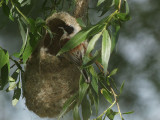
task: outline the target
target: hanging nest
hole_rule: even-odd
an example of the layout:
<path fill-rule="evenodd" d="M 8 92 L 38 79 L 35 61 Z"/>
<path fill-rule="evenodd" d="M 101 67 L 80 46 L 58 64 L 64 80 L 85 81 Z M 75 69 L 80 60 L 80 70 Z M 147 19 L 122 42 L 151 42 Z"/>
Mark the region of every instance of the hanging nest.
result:
<path fill-rule="evenodd" d="M 41 40 L 37 48 L 33 53 L 29 59 L 26 65 L 26 68 L 24 76 L 24 96 L 26 99 L 26 105 L 28 109 L 32 111 L 41 117 L 55 117 L 61 112 L 63 105 L 66 101 L 68 99 L 74 94 L 78 91 L 80 73 L 77 67 L 64 58 L 62 57 L 57 57 L 56 55 L 58 51 L 59 51 L 61 47 L 59 43 L 59 41 L 63 33 L 63 30 L 58 27 L 63 27 L 72 26 L 77 27 L 77 32 L 81 30 L 81 29 L 75 18 L 64 12 L 59 12 L 61 13 L 56 13 L 49 17 L 46 21 L 47 24 L 53 33 L 55 33 L 53 39 L 51 39 L 49 34 L 47 32 L 43 40 Z"/>

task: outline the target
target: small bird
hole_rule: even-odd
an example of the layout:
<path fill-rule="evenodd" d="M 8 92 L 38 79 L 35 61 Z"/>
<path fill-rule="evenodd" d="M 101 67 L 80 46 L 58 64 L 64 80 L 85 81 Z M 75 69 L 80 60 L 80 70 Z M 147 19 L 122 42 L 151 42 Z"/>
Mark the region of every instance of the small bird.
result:
<path fill-rule="evenodd" d="M 63 56 L 68 60 L 76 65 L 82 74 L 86 82 L 86 83 L 90 83 L 90 81 L 91 83 L 90 78 L 86 70 L 84 69 L 80 69 L 81 64 L 82 66 L 83 61 L 84 60 L 82 60 L 86 52 L 88 44 L 87 41 L 85 41 L 83 42 L 76 47 L 69 51 L 64 54 Z M 66 25 L 67 26 L 59 27 L 59 28 L 63 30 L 63 35 L 61 36 L 60 43 L 63 48 L 63 45 L 67 43 L 67 41 L 69 41 L 77 32 L 78 34 L 78 30 L 75 27 Z"/>

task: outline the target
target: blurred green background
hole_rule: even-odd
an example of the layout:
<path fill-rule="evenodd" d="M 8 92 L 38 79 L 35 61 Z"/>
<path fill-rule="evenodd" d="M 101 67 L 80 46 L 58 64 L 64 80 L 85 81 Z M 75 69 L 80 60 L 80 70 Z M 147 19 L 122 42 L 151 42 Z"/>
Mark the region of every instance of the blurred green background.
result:
<path fill-rule="evenodd" d="M 124 115 L 125 120 L 160 120 L 160 93 L 160 53 L 159 55 L 160 47 L 160 21 L 160 0 L 128 0 L 130 8 L 130 12 L 132 19 L 128 22 L 122 25 L 118 43 L 116 47 L 116 51 L 112 55 L 110 61 L 110 68 L 118 67 L 119 69 L 118 73 L 114 78 L 119 87 L 125 79 L 125 84 L 123 93 L 120 98 L 119 104 L 122 112 L 134 111 L 134 113 L 129 115 Z M 18 104 L 14 108 L 11 104 L 12 96 L 13 93 L 7 93 L 4 91 L 0 91 L 0 120 L 48 120 L 47 118 L 45 119 L 40 118 L 33 113 L 28 110 L 25 105 L 25 99 L 21 99 Z M 12 22 L 3 14 L 2 9 L 0 9 L 0 46 L 8 50 L 10 54 L 11 54 L 19 50 L 22 44 L 21 37 L 17 25 Z M 31 16 L 35 18 L 41 15 L 41 8 L 42 2 L 34 1 L 34 7 L 30 9 Z M 97 13 L 92 9 L 89 10 L 92 24 L 96 22 L 100 19 L 96 16 L 100 13 Z M 107 107 L 107 103 L 102 99 L 100 102 L 100 114 Z M 67 120 L 71 120 L 72 116 L 71 111 L 62 119 Z M 119 116 L 115 116 L 115 120 L 120 120 Z M 91 0 L 92 4 L 90 7 L 94 6 L 93 0 Z"/>

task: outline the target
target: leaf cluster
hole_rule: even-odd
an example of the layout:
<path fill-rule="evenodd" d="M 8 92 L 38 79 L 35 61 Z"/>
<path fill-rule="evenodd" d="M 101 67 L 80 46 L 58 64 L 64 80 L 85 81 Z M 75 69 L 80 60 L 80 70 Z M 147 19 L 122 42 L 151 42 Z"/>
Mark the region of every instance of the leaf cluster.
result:
<path fill-rule="evenodd" d="M 83 58 L 83 64 L 80 68 L 86 70 L 91 79 L 91 83 L 87 84 L 82 76 L 80 77 L 79 84 L 79 91 L 69 99 L 67 101 L 64 105 L 63 109 L 60 115 L 59 114 L 59 119 L 67 112 L 70 107 L 73 107 L 73 116 L 74 120 L 81 120 L 79 108 L 81 105 L 82 111 L 81 110 L 83 120 L 88 120 L 92 114 L 92 110 L 91 106 L 94 105 L 97 115 L 98 115 L 99 96 L 102 95 L 110 105 L 103 113 L 98 116 L 95 120 L 103 120 L 107 117 L 111 120 L 113 120 L 115 115 L 119 114 L 122 120 L 123 119 L 118 102 L 118 98 L 122 92 L 124 85 L 124 81 L 122 84 L 119 90 L 118 90 L 116 85 L 112 76 L 116 74 L 118 69 L 117 68 L 109 72 L 108 67 L 110 57 L 116 45 L 118 39 L 120 28 L 122 24 L 130 19 L 129 13 L 129 9 L 128 4 L 126 0 L 98 0 L 97 5 L 95 8 L 97 11 L 101 11 L 101 16 L 102 16 L 108 13 L 108 15 L 101 20 L 96 24 L 91 26 L 87 26 L 80 18 L 77 19 L 78 23 L 84 28 L 79 32 L 66 43 L 58 53 L 57 55 L 62 54 L 74 48 L 82 42 L 88 39 L 89 41 L 87 50 L 85 55 Z M 24 73 L 22 65 L 24 65 L 35 49 L 39 41 L 46 31 L 50 34 L 51 40 L 54 36 L 54 35 L 47 26 L 43 18 L 38 18 L 34 19 L 27 16 L 23 14 L 22 9 L 32 3 L 31 0 L 23 0 L 19 1 L 13 0 L 3 0 L 0 2 L 0 6 L 5 14 L 11 21 L 16 22 L 19 26 L 19 30 L 22 37 L 23 44 L 19 52 L 11 55 L 4 49 L 0 47 L 0 70 L 1 74 L 0 79 L 0 90 L 5 89 L 8 93 L 8 91 L 14 90 L 12 105 L 16 105 L 19 99 L 22 94 L 23 85 L 22 74 Z M 49 12 L 50 14 L 63 9 L 67 9 L 69 11 L 73 11 L 75 3 L 75 0 L 65 0 L 44 0 L 42 7 L 43 13 L 45 15 Z M 95 49 L 95 45 L 102 39 L 101 45 L 101 49 L 97 50 Z M 112 110 L 113 105 L 117 105 L 118 112 Z M 12 69 L 15 68 L 15 70 L 10 77 L 10 69 Z M 69 7 L 70 9 L 64 7 L 66 3 Z M 10 60 L 14 63 L 11 65 Z M 97 72 L 97 68 L 99 69 Z M 5 86 L 7 86 L 6 90 Z"/>

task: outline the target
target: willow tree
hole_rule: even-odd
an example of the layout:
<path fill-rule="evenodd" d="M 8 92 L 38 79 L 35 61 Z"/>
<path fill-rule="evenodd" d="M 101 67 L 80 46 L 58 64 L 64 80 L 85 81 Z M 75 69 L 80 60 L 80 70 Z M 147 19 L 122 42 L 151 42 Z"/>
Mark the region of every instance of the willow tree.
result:
<path fill-rule="evenodd" d="M 107 117 L 111 120 L 113 120 L 115 115 L 119 114 L 122 120 L 123 118 L 118 101 L 123 89 L 124 81 L 119 90 L 117 87 L 112 76 L 116 74 L 118 67 L 112 70 L 108 69 L 110 56 L 114 50 L 117 43 L 119 32 L 122 24 L 130 19 L 128 4 L 126 0 L 98 0 L 96 5 L 90 9 L 89 4 L 92 4 L 92 0 L 46 0 L 42 1 L 40 15 L 36 18 L 32 17 L 33 9 L 39 1 L 23 0 L 1 0 L 0 7 L 4 13 L 13 23 L 18 24 L 23 43 L 20 50 L 14 54 L 10 55 L 6 49 L 1 46 L 0 51 L 0 69 L 1 73 L 0 80 L 0 89 L 7 92 L 14 91 L 12 103 L 14 106 L 23 95 L 26 99 L 26 104 L 29 110 L 31 110 L 41 117 L 54 117 L 58 116 L 59 120 L 67 112 L 73 109 L 73 116 L 74 120 L 79 120 L 81 119 L 88 120 L 92 114 L 91 106 L 95 106 L 97 116 L 95 120 L 103 120 Z M 76 66 L 71 63 L 64 58 L 63 59 L 63 54 L 75 48 L 84 41 L 88 41 L 88 45 L 86 53 L 83 57 L 80 69 L 85 69 L 91 81 L 90 83 L 85 82 L 84 78 L 78 70 Z M 79 29 L 76 35 L 72 36 L 70 40 L 61 47 L 56 47 L 59 45 L 60 39 L 64 32 L 60 27 L 65 27 L 66 25 L 71 26 L 77 25 Z M 106 109 L 103 113 L 98 114 L 99 96 L 103 96 L 108 102 Z M 88 11 L 92 9 L 100 14 L 98 23 L 93 24 L 91 22 L 91 18 Z M 101 43 L 101 47 L 97 49 L 95 47 L 97 43 Z M 112 108 L 115 104 L 117 107 L 117 111 L 113 111 Z M 62 13 L 67 13 L 61 17 L 56 16 Z M 13 74 L 10 74 L 10 69 L 14 70 Z M 132 112 L 122 113 L 124 114 L 128 114 Z M 82 116 L 79 115 L 81 111 Z"/>

